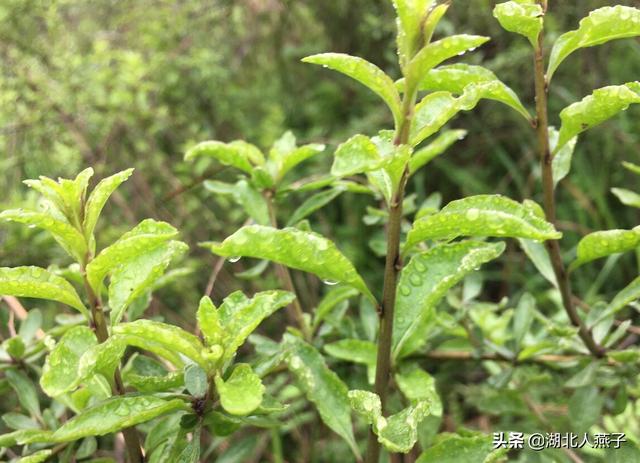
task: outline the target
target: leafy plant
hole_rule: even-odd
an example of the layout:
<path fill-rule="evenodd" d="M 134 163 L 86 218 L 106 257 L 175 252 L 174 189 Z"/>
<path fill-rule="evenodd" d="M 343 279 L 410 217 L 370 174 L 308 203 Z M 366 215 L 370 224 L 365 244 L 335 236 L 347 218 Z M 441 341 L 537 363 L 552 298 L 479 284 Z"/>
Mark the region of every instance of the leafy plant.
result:
<path fill-rule="evenodd" d="M 129 462 L 198 462 L 222 454 L 222 461 L 251 461 L 256 445 L 271 445 L 273 461 L 285 461 L 284 438 L 299 444 L 286 454 L 301 461 L 364 461 L 372 463 L 404 453 L 420 463 L 451 461 L 507 461 L 508 449 L 495 446 L 485 432 L 443 425 L 445 411 L 456 409 L 455 394 L 468 394 L 470 404 L 490 415 L 512 413 L 514 420 L 497 428 L 519 425 L 524 431 L 556 431 L 535 402 L 559 400 L 552 394 L 569 392 L 568 419 L 557 424 L 587 432 L 605 411 L 611 416 L 598 425 L 614 430 L 616 414 L 634 415 L 638 351 L 622 340 L 632 322 L 615 318 L 640 297 L 637 277 L 611 300 L 590 306 L 572 292 L 570 277 L 590 262 L 639 248 L 639 229 L 595 231 L 581 238 L 570 266 L 565 264 L 556 212 L 555 190 L 569 174 L 578 136 L 640 100 L 640 82 L 604 87 L 561 111 L 558 131 L 548 124 L 547 95 L 554 71 L 575 51 L 616 39 L 640 35 L 640 10 L 622 6 L 599 8 L 554 42 L 545 72 L 544 37 L 547 2 L 510 1 L 496 6 L 493 14 L 505 29 L 524 36 L 533 48 L 536 114 L 533 118 L 514 91 L 483 66 L 445 62 L 487 43 L 488 37 L 464 34 L 432 39 L 451 4 L 425 0 L 395 0 L 399 79 L 361 58 L 335 52 L 312 55 L 302 61 L 334 70 L 366 86 L 386 104 L 394 127 L 348 138 L 336 147 L 330 173 L 304 177 L 304 163 L 326 151 L 323 144 L 298 145 L 292 132 L 285 133 L 266 151 L 246 141 L 204 141 L 187 150 L 185 161 L 214 160 L 238 175 L 233 181 L 204 180 L 204 188 L 215 195 L 227 196 L 242 209 L 246 224 L 220 242 L 208 241 L 199 245 L 220 257 L 209 290 L 223 261 L 258 260 L 237 276 L 253 282 L 253 295 L 234 290 L 217 304 L 206 294 L 195 311 L 195 333 L 146 314 L 151 293 L 177 275 L 166 270 L 189 249 L 171 224 L 147 218 L 100 250 L 95 234 L 101 212 L 116 189 L 134 173 L 129 169 L 102 180 L 88 193 L 93 170 L 87 168 L 74 179 L 41 178 L 24 182 L 42 196 L 43 210 L 12 209 L 0 213 L 0 219 L 43 229 L 51 235 L 74 262 L 65 268 L 16 267 L 0 269 L 0 293 L 6 297 L 47 299 L 77 310 L 74 316 L 59 316 L 54 327 L 43 333 L 41 312 L 33 309 L 15 334 L 4 342 L 0 367 L 19 404 L 2 418 L 13 431 L 0 436 L 3 449 L 20 448 L 23 461 L 43 461 L 59 454 L 60 461 L 83 460 L 96 454 L 98 436 L 122 433 Z M 501 103 L 537 130 L 543 206 L 528 198 L 519 201 L 491 193 L 455 199 L 444 206 L 432 195 L 417 208 L 407 191 L 416 184 L 417 175 L 467 132 L 446 127 L 461 112 L 471 111 L 484 100 Z M 346 246 L 316 232 L 309 218 L 341 195 L 357 194 L 378 202 L 362 220 L 384 236 L 377 248 L 385 258 L 381 287 L 354 263 Z M 497 302 L 478 300 L 484 283 L 479 267 L 491 267 L 517 244 L 551 286 L 544 311 L 541 298 L 522 291 Z M 486 381 L 463 387 L 443 388 L 429 371 L 436 361 L 481 361 Z M 286 307 L 288 326 L 279 329 L 277 341 L 256 333 L 261 323 Z M 516 452 L 517 461 L 566 461 L 562 450 L 539 458 L 529 450 Z M 322 439 L 335 457 L 314 454 L 314 437 Z M 639 453 L 637 429 L 629 425 L 629 454 Z M 625 204 L 638 206 L 632 191 L 613 190 Z M 281 289 L 274 289 L 265 274 L 272 262 Z M 317 416 L 339 441 L 310 425 Z M 304 277 L 317 296 L 305 297 L 299 283 Z M 602 462 L 611 453 L 593 451 L 589 456 Z M 306 199 L 290 212 L 287 207 L 299 195 Z M 261 428 L 257 444 L 245 430 Z M 246 356 L 247 339 L 256 352 Z M 33 379 L 48 398 L 39 395 Z"/>

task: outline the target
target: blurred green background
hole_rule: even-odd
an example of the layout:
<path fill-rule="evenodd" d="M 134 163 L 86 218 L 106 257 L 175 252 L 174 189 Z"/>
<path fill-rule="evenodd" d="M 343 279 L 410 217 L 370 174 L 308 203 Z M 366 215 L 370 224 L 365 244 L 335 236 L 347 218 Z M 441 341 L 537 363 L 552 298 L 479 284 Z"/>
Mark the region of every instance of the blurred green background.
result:
<path fill-rule="evenodd" d="M 192 249 L 187 265 L 194 270 L 191 277 L 160 292 L 153 302 L 172 309 L 174 316 L 191 320 L 195 304 L 207 285 L 215 258 L 196 244 L 203 240 L 221 240 L 242 224 L 244 215 L 227 197 L 217 197 L 201 188 L 203 179 L 233 180 L 234 172 L 208 161 L 189 165 L 181 160 L 186 149 L 199 141 L 245 139 L 265 149 L 286 130 L 292 130 L 300 142 L 325 142 L 327 153 L 304 165 L 309 175 L 328 172 L 334 147 L 357 131 L 372 134 L 391 125 L 390 115 L 374 95 L 344 77 L 300 62 L 302 56 L 323 51 L 338 51 L 365 57 L 396 77 L 393 11 L 389 0 L 180 0 L 2 0 L 0 12 L 0 208 L 35 205 L 36 198 L 20 181 L 40 175 L 68 177 L 91 165 L 99 178 L 131 166 L 137 172 L 115 195 L 99 226 L 102 246 L 145 217 L 167 220 L 179 228 Z M 449 125 L 469 130 L 468 136 L 414 179 L 409 187 L 418 205 L 431 193 L 440 192 L 445 202 L 470 194 L 501 193 L 519 200 L 529 197 L 540 200 L 534 132 L 520 117 L 496 103 L 483 101 L 475 111 L 460 116 Z M 637 178 L 620 166 L 622 160 L 638 162 L 639 110 L 634 108 L 580 137 L 571 174 L 558 188 L 559 217 L 568 259 L 578 238 L 595 229 L 630 228 L 638 223 L 637 210 L 623 206 L 609 191 L 612 186 L 634 189 Z M 518 93 L 527 108 L 533 109 L 532 53 L 525 39 L 503 31 L 491 14 L 495 2 L 484 0 L 455 0 L 438 33 L 470 33 L 490 36 L 493 40 L 461 60 L 487 66 Z M 557 125 L 559 110 L 604 85 L 640 79 L 640 41 L 624 40 L 576 53 L 558 70 L 550 94 L 550 120 Z M 374 283 L 381 278 L 383 260 L 369 258 L 381 231 L 360 220 L 372 198 L 346 193 L 312 218 L 312 227 L 332 237 Z M 44 232 L 5 225 L 0 230 L 0 265 L 68 263 Z M 514 244 L 509 254 L 484 277 L 489 280 L 487 298 L 495 300 L 527 290 L 535 293 L 549 289 Z M 576 291 L 593 299 L 606 298 L 638 274 L 633 254 L 606 265 L 591 265 L 574 277 Z M 577 27 L 578 20 L 593 9 L 612 3 L 593 0 L 551 1 L 547 23 L 549 43 L 562 32 Z M 215 284 L 214 296 L 217 300 L 242 285 L 233 276 L 244 264 L 224 265 Z M 282 204 L 281 213 L 284 218 L 297 204 Z M 639 5 L 632 0 L 614 4 Z"/>

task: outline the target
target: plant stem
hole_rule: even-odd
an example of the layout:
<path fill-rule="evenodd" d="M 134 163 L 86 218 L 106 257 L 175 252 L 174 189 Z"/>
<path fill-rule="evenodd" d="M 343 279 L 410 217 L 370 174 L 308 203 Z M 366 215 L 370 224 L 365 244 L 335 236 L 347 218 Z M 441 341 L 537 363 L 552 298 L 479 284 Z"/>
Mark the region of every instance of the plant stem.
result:
<path fill-rule="evenodd" d="M 101 301 L 99 297 L 95 294 L 86 277 L 86 273 L 83 266 L 82 271 L 85 286 L 90 303 L 93 325 L 99 343 L 103 343 L 108 340 L 109 335 Z M 138 434 L 135 427 L 122 429 L 122 432 L 127 450 L 128 459 L 130 463 L 142 463 L 144 459 Z M 125 390 L 121 375 L 119 365 L 115 370 L 112 386 L 113 392 L 121 396 L 125 394 Z"/>
<path fill-rule="evenodd" d="M 310 341 L 312 337 L 312 331 L 307 322 L 304 316 L 304 312 L 301 305 L 289 270 L 286 266 L 279 264 L 275 264 L 276 271 L 281 283 L 287 291 L 291 292 L 296 296 L 292 303 L 288 306 L 288 310 L 291 316 L 296 322 L 301 330 L 305 340 Z M 266 191 L 264 195 L 268 208 L 270 220 L 272 227 L 278 228 L 277 218 L 273 201 L 273 193 L 270 191 Z"/>
<path fill-rule="evenodd" d="M 382 412 L 385 412 L 388 387 L 391 368 L 391 354 L 394 312 L 396 296 L 397 278 L 402 266 L 400 255 L 400 237 L 402 217 L 402 208 L 404 197 L 404 191 L 408 176 L 408 170 L 406 166 L 397 189 L 392 196 L 389 206 L 389 219 L 387 229 L 387 250 L 385 264 L 382 303 L 379 312 L 380 323 L 376 363 L 375 392 L 380 397 Z M 403 100 L 403 118 L 395 133 L 394 145 L 400 146 L 408 143 L 416 95 L 415 87 L 407 83 L 407 88 Z M 370 429 L 366 457 L 366 463 L 379 463 L 380 445 L 372 429 Z"/>
<path fill-rule="evenodd" d="M 536 124 L 542 175 L 542 183 L 544 199 L 544 208 L 547 221 L 556 225 L 556 209 L 554 193 L 553 168 L 552 163 L 553 159 L 550 147 L 548 132 L 547 101 L 547 84 L 544 69 L 543 46 L 543 32 L 539 36 L 534 58 L 535 74 L 535 93 L 537 120 Z M 586 346 L 595 357 L 602 357 L 605 353 L 605 349 L 596 342 L 580 317 L 573 302 L 573 297 L 568 274 L 562 260 L 560 248 L 558 240 L 549 240 L 545 242 L 548 251 L 561 295 L 564 308 L 572 324 L 578 328 L 578 333 Z M 546 2 L 541 2 L 544 9 Z"/>

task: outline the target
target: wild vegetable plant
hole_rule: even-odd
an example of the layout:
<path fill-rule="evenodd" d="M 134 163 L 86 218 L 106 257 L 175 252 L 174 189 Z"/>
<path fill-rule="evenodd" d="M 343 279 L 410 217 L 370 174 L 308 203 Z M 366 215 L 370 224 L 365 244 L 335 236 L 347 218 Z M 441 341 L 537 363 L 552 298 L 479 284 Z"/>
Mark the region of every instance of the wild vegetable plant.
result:
<path fill-rule="evenodd" d="M 368 87 L 387 105 L 394 127 L 369 134 L 356 134 L 335 148 L 330 174 L 298 178 L 304 162 L 325 152 L 324 144 L 299 145 L 289 131 L 266 152 L 245 141 L 199 143 L 187 152 L 186 161 L 216 160 L 239 174 L 234 182 L 206 181 L 204 187 L 215 195 L 229 195 L 246 213 L 246 224 L 222 241 L 201 243 L 223 261 L 258 260 L 239 276 L 264 286 L 270 261 L 284 290 L 267 289 L 248 296 L 237 290 L 217 305 L 205 295 L 196 311 L 197 333 L 143 316 L 151 293 L 169 279 L 169 264 L 188 250 L 173 226 L 148 218 L 98 252 L 95 231 L 101 211 L 113 191 L 132 174 L 130 169 L 103 180 L 87 195 L 92 169 L 85 170 L 74 180 L 42 178 L 25 182 L 44 197 L 44 211 L 8 210 L 0 218 L 41 228 L 49 232 L 76 263 L 64 269 L 30 267 L 0 268 L 0 295 L 48 299 L 78 310 L 79 316 L 61 319 L 56 327 L 37 336 L 39 312 L 32 312 L 14 337 L 4 342 L 2 369 L 24 412 L 2 417 L 13 432 L 0 436 L 0 447 L 21 449 L 24 461 L 85 459 L 96 453 L 96 437 L 122 432 L 129 462 L 204 462 L 231 444 L 224 461 L 249 461 L 268 444 L 272 461 L 399 461 L 398 453 L 421 463 L 449 461 L 563 461 L 578 458 L 573 450 L 553 449 L 544 457 L 525 449 L 511 456 L 485 432 L 442 425 L 446 414 L 457 414 L 449 392 L 437 386 L 434 362 L 483 361 L 484 383 L 466 388 L 477 408 L 491 414 L 504 407 L 515 415 L 511 425 L 522 431 L 588 431 L 594 424 L 613 433 L 621 422 L 614 416 L 633 417 L 635 405 L 627 400 L 636 390 L 638 351 L 621 342 L 632 322 L 615 318 L 640 296 L 640 283 L 635 279 L 609 302 L 589 305 L 573 293 L 569 277 L 587 262 L 639 248 L 639 230 L 609 230 L 590 233 L 577 244 L 575 259 L 567 266 L 556 224 L 554 190 L 568 174 L 579 134 L 640 101 L 640 82 L 602 88 L 560 112 L 560 129 L 549 126 L 546 99 L 554 72 L 572 52 L 615 39 L 640 35 L 640 9 L 618 6 L 598 9 L 553 43 L 545 72 L 544 58 L 546 2 L 511 1 L 497 5 L 493 13 L 503 27 L 526 37 L 533 47 L 536 115 L 532 117 L 515 93 L 485 67 L 461 63 L 443 64 L 486 43 L 489 37 L 463 34 L 434 39 L 435 29 L 451 5 L 430 0 L 395 0 L 399 79 L 395 79 L 364 59 L 338 53 L 313 54 L 302 61 L 338 71 Z M 543 206 L 527 198 L 519 201 L 491 193 L 454 200 L 442 207 L 434 195 L 415 208 L 407 194 L 417 173 L 467 133 L 445 127 L 460 112 L 473 110 L 482 99 L 503 103 L 535 128 L 540 157 Z M 381 289 L 368 282 L 336 242 L 314 231 L 309 217 L 342 194 L 367 194 L 381 206 L 369 208 L 365 223 L 384 230 L 384 268 Z M 495 266 L 507 247 L 504 239 L 514 240 L 550 285 L 549 305 L 524 291 L 516 301 L 482 302 L 481 265 Z M 545 418 L 536 402 L 553 401 L 563 386 L 570 391 L 569 422 Z M 312 274 L 325 284 L 315 307 L 304 307 L 294 271 Z M 277 341 L 253 332 L 263 320 L 286 306 L 290 324 Z M 630 462 L 639 455 L 637 426 L 628 426 Z M 312 424 L 315 415 L 342 440 L 334 440 Z M 572 377 L 550 379 L 545 370 L 569 369 Z M 591 451 L 587 457 L 599 462 L 611 456 L 607 451 Z M 291 197 L 312 193 L 289 214 Z M 630 191 L 615 192 L 627 204 L 638 205 Z M 48 399 L 42 401 L 30 379 L 35 377 Z M 256 353 L 247 357 L 241 348 L 248 339 Z M 344 366 L 345 362 L 365 366 L 362 370 Z M 293 440 L 295 451 L 282 445 Z M 37 362 L 46 353 L 42 369 Z"/>

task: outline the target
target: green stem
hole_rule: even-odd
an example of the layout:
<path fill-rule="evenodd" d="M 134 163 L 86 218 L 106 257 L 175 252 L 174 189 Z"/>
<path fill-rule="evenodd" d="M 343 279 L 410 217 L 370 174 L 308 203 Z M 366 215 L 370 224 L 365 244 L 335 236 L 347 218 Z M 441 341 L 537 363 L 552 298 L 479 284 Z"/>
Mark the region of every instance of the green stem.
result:
<path fill-rule="evenodd" d="M 83 266 L 82 271 L 85 286 L 90 303 L 93 325 L 99 343 L 104 343 L 109 337 L 106 319 L 102 307 L 102 303 L 99 297 L 95 294 L 86 277 L 86 273 Z M 138 434 L 135 427 L 122 429 L 122 432 L 127 450 L 128 459 L 130 463 L 142 463 L 144 459 Z M 112 389 L 115 394 L 121 395 L 125 395 L 125 390 L 119 367 L 116 367 L 112 384 Z"/>
<path fill-rule="evenodd" d="M 304 316 L 304 312 L 301 305 L 289 270 L 286 266 L 279 264 L 275 264 L 276 271 L 279 279 L 283 287 L 288 291 L 292 293 L 296 296 L 292 303 L 288 307 L 289 314 L 296 322 L 302 332 L 305 340 L 310 341 L 312 338 L 312 331 Z M 273 198 L 273 193 L 267 190 L 264 195 L 268 208 L 271 226 L 277 229 L 278 225 Z"/>
<path fill-rule="evenodd" d="M 394 312 L 396 296 L 397 279 L 402 266 L 400 255 L 400 240 L 402 216 L 402 207 L 405 187 L 408 177 L 408 169 L 405 167 L 400 183 L 389 204 L 389 219 L 387 229 L 387 251 L 385 263 L 382 304 L 379 311 L 380 327 L 378 337 L 375 385 L 375 392 L 380 398 L 383 413 L 385 412 L 387 395 L 391 369 L 391 354 Z M 416 94 L 415 88 L 408 83 L 403 102 L 403 118 L 396 132 L 394 143 L 397 146 L 408 144 L 412 117 L 415 104 Z M 370 428 L 366 458 L 366 463 L 379 463 L 380 445 L 375 434 Z"/>
<path fill-rule="evenodd" d="M 547 98 L 547 84 L 544 69 L 543 46 L 543 33 L 541 32 L 538 38 L 538 42 L 535 52 L 534 64 L 535 68 L 535 86 L 537 122 L 537 134 L 540 156 L 544 202 L 544 208 L 547 221 L 556 225 L 556 208 L 554 190 L 552 157 L 548 133 Z M 558 240 L 549 240 L 545 242 L 548 251 L 561 295 L 564 308 L 572 324 L 578 328 L 578 334 L 591 353 L 597 357 L 602 357 L 605 353 L 605 349 L 594 340 L 591 333 L 580 317 L 573 302 L 573 297 L 569 277 L 562 259 Z M 546 7 L 546 2 L 541 2 L 542 7 Z"/>

